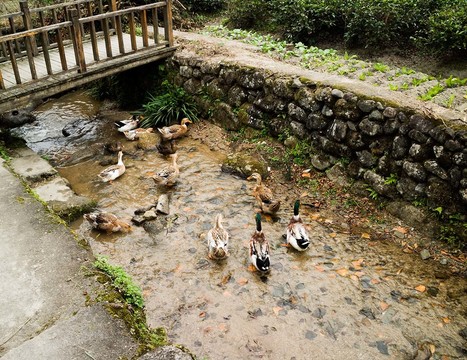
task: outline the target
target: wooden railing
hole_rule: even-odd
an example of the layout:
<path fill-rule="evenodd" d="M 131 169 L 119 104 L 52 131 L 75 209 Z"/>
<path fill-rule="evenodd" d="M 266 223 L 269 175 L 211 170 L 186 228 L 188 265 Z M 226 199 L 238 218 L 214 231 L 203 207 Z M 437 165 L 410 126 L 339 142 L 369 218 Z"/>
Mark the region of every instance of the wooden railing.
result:
<path fill-rule="evenodd" d="M 17 84 L 23 83 L 18 62 L 20 58 L 27 56 L 32 80 L 38 79 L 36 68 L 35 57 L 40 54 L 43 56 L 48 75 L 54 75 L 50 54 L 51 49 L 58 49 L 60 57 L 61 71 L 76 70 L 82 73 L 86 72 L 88 66 L 83 49 L 83 42 L 88 41 L 92 43 L 93 63 L 138 51 L 136 37 L 142 37 L 142 48 L 173 46 L 172 9 L 172 0 L 161 1 L 150 4 L 118 10 L 116 4 L 116 0 L 80 0 L 33 9 L 29 9 L 27 0 L 20 0 L 20 12 L 0 16 L 0 24 L 7 24 L 2 28 L 2 33 L 9 33 L 0 37 L 0 64 L 8 60 L 12 70 Z M 69 64 L 65 55 L 65 46 L 73 44 L 75 64 Z M 101 60 L 98 49 L 98 39 L 104 39 L 106 58 Z M 131 38 L 131 49 L 125 49 L 123 37 L 126 32 Z M 112 36 L 118 36 L 118 54 L 113 50 L 111 40 Z M 162 19 L 164 32 L 162 39 L 159 33 L 159 19 Z M 2 72 L 0 68 L 0 89 L 5 89 Z M 152 44 L 150 40 L 150 27 L 152 28 Z"/>

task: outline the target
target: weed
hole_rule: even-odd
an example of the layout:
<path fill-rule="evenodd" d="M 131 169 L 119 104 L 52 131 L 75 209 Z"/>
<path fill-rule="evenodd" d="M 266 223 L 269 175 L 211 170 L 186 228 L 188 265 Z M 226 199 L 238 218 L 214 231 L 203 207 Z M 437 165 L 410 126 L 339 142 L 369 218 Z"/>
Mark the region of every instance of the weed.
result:
<path fill-rule="evenodd" d="M 420 100 L 426 101 L 430 100 L 435 96 L 444 90 L 444 86 L 439 83 L 438 83 L 427 91 L 427 92 L 419 97 Z"/>
<path fill-rule="evenodd" d="M 197 120 L 197 107 L 191 96 L 184 89 L 170 83 L 167 80 L 162 83 L 162 94 L 157 96 L 149 95 L 149 102 L 143 105 L 144 120 L 142 122 L 141 126 L 146 127 L 155 127 L 168 124 L 173 121 L 179 120 L 183 117 L 187 117 L 191 120 Z"/>
<path fill-rule="evenodd" d="M 359 202 L 357 200 L 353 199 L 347 199 L 344 203 L 344 207 L 347 209 L 351 207 L 355 207 L 359 205 Z"/>
<path fill-rule="evenodd" d="M 416 87 L 429 80 L 429 78 L 428 77 L 424 77 L 420 79 L 416 78 L 413 78 L 412 81 L 411 80 L 413 86 Z"/>
<path fill-rule="evenodd" d="M 364 81 L 366 80 L 366 72 L 365 74 L 364 72 L 359 75 L 359 80 Z"/>
<path fill-rule="evenodd" d="M 404 82 L 401 87 L 401 90 L 405 90 L 404 91 L 409 89 L 409 84 L 405 82 Z"/>
<path fill-rule="evenodd" d="M 0 157 L 2 158 L 7 162 L 9 162 L 11 159 L 8 153 L 8 150 L 0 144 Z"/>
<path fill-rule="evenodd" d="M 467 84 L 467 78 L 461 79 L 454 77 L 452 76 L 454 75 L 450 75 L 450 77 L 446 79 L 445 80 L 446 87 L 449 88 L 461 86 L 463 86 Z"/>
<path fill-rule="evenodd" d="M 415 71 L 404 66 L 404 67 L 401 68 L 396 74 L 396 76 L 406 75 L 410 75 L 415 73 Z"/>
<path fill-rule="evenodd" d="M 454 94 L 452 94 L 447 100 L 445 104 L 445 105 L 447 108 L 451 108 L 455 99 L 456 95 Z"/>
<path fill-rule="evenodd" d="M 369 192 L 369 197 L 374 200 L 377 200 L 379 197 L 379 195 L 373 188 L 369 187 L 365 189 Z"/>
<path fill-rule="evenodd" d="M 398 178 L 397 174 L 394 174 L 392 172 L 388 178 L 387 176 L 384 182 L 385 184 L 389 185 L 393 184 L 397 184 Z"/>
<path fill-rule="evenodd" d="M 389 70 L 389 66 L 380 63 L 376 63 L 374 64 L 373 65 L 373 69 L 376 71 L 384 73 L 388 71 Z"/>
<path fill-rule="evenodd" d="M 389 83 L 389 85 L 388 85 L 390 90 L 392 91 L 396 91 L 400 88 L 399 87 L 397 84 L 393 84 Z"/>
<path fill-rule="evenodd" d="M 113 286 L 121 293 L 124 298 L 128 303 L 141 309 L 144 308 L 144 301 L 141 290 L 133 281 L 129 275 L 124 271 L 124 269 L 118 266 L 111 265 L 106 257 L 102 256 L 98 256 L 96 260 L 93 265 L 98 269 L 105 273 L 109 276 L 112 281 Z"/>

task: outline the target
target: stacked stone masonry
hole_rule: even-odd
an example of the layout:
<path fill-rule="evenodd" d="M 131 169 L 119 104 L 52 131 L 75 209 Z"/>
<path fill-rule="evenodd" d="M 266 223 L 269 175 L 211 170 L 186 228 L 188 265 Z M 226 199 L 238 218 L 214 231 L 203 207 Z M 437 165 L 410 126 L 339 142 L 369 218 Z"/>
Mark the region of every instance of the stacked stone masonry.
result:
<path fill-rule="evenodd" d="M 346 90 L 321 85 L 308 79 L 283 75 L 264 69 L 254 68 L 228 63 L 216 62 L 183 54 L 176 54 L 171 60 L 169 65 L 174 74 L 174 82 L 194 96 L 204 116 L 208 117 L 228 130 L 237 130 L 245 126 L 261 129 L 267 128 L 272 135 L 278 135 L 287 129 L 297 137 L 310 142 L 313 148 L 319 151 L 329 165 L 347 158 L 347 171 L 353 178 L 363 181 L 377 193 L 392 200 L 403 199 L 411 202 L 424 199 L 431 208 L 440 207 L 452 213 L 467 213 L 467 127 L 449 126 L 444 121 L 416 113 L 412 110 L 370 99 L 371 94 L 364 98 Z"/>

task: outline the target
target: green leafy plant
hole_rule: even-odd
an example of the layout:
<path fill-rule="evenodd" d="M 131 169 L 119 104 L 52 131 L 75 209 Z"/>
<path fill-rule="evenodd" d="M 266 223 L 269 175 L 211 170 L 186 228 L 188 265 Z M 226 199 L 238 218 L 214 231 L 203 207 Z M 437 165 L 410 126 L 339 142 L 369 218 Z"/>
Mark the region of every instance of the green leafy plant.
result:
<path fill-rule="evenodd" d="M 166 80 L 162 84 L 162 93 L 159 95 L 149 95 L 149 101 L 143 105 L 143 109 L 141 112 L 144 116 L 141 126 L 146 127 L 155 127 L 167 125 L 173 121 L 177 121 L 184 117 L 187 117 L 193 121 L 198 119 L 197 112 L 197 106 L 190 94 L 186 93 L 184 89 L 173 84 L 172 84 Z"/>
<path fill-rule="evenodd" d="M 379 197 L 379 195 L 373 188 L 369 187 L 365 189 L 369 192 L 369 197 L 374 200 L 377 200 Z"/>
<path fill-rule="evenodd" d="M 456 95 L 454 94 L 452 94 L 448 99 L 445 104 L 445 105 L 447 108 L 451 108 L 454 102 Z"/>
<path fill-rule="evenodd" d="M 388 85 L 390 90 L 392 91 L 396 91 L 399 90 L 399 86 L 397 84 L 393 84 L 389 83 Z"/>
<path fill-rule="evenodd" d="M 463 86 L 467 84 L 467 78 L 461 79 L 454 77 L 452 76 L 454 75 L 450 75 L 450 77 L 446 79 L 445 80 L 446 87 L 449 88 L 461 86 Z"/>
<path fill-rule="evenodd" d="M 439 83 L 438 84 L 429 89 L 428 90 L 427 92 L 419 97 L 421 100 L 426 101 L 430 100 L 435 96 L 440 93 L 445 89 L 444 86 Z"/>
<path fill-rule="evenodd" d="M 377 71 L 384 73 L 388 71 L 389 70 L 389 66 L 385 65 L 381 63 L 375 63 L 374 65 L 373 63 L 373 68 L 376 72 Z"/>
<path fill-rule="evenodd" d="M 392 172 L 388 178 L 387 176 L 384 182 L 385 184 L 389 185 L 393 184 L 397 184 L 398 180 L 398 178 L 397 174 L 394 174 Z"/>
<path fill-rule="evenodd" d="M 404 66 L 397 72 L 396 71 L 396 76 L 405 75 L 410 75 L 415 73 L 415 71 Z"/>
<path fill-rule="evenodd" d="M 103 272 L 109 276 L 112 281 L 112 285 L 121 293 L 123 297 L 128 303 L 141 309 L 144 308 L 144 301 L 141 290 L 133 281 L 131 278 L 121 267 L 112 265 L 109 263 L 107 258 L 103 256 L 98 256 L 94 264 L 95 267 Z"/>

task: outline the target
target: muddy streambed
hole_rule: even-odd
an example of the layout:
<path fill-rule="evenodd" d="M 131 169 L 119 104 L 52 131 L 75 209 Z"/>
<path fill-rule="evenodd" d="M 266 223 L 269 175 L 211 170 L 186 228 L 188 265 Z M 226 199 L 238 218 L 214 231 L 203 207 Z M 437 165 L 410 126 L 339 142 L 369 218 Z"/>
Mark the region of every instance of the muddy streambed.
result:
<path fill-rule="evenodd" d="M 212 149 L 190 135 L 178 141 L 179 163 L 181 167 L 180 181 L 173 189 L 167 190 L 156 186 L 150 176 L 169 161 L 156 152 L 137 150 L 135 142 L 129 142 L 113 127 L 113 120 L 126 118 L 128 114 L 107 111 L 105 116 L 98 115 L 100 105 L 78 92 L 47 104 L 36 111 L 40 126 L 58 114 L 73 124 L 71 134 L 65 137 L 60 129 L 28 143 L 33 149 L 50 157 L 76 193 L 95 199 L 100 209 L 112 212 L 129 221 L 136 210 L 154 204 L 161 193 L 168 193 L 170 200 L 170 214 L 137 226 L 130 233 L 106 235 L 94 231 L 80 219 L 71 225 L 88 240 L 94 253 L 106 255 L 112 263 L 122 266 L 142 288 L 146 304 L 147 319 L 150 326 L 167 328 L 170 340 L 186 346 L 201 359 L 412 359 L 418 354 L 417 359 L 456 359 L 465 356 L 465 341 L 458 332 L 466 328 L 465 279 L 452 277 L 439 269 L 439 265 L 421 261 L 417 256 L 403 253 L 389 242 L 362 238 L 342 231 L 336 226 L 340 219 L 326 218 L 312 208 L 304 206 L 301 215 L 308 225 L 312 240 L 312 247 L 306 253 L 298 253 L 282 246 L 286 225 L 291 215 L 294 199 L 291 194 L 280 194 L 283 204 L 278 219 L 264 218 L 263 229 L 272 246 L 272 272 L 266 279 L 248 270 L 248 242 L 254 230 L 255 201 L 251 194 L 253 183 L 222 172 L 221 167 L 225 154 Z M 205 237 L 219 211 L 225 216 L 224 226 L 230 233 L 230 258 L 221 262 L 208 261 Z M 102 150 L 103 143 L 117 140 L 123 142 L 126 173 L 112 184 L 98 182 L 97 175 L 104 167 L 100 162 L 107 157 Z M 29 125 L 19 130 L 27 140 L 38 127 Z M 77 129 L 93 124 L 78 134 Z"/>

